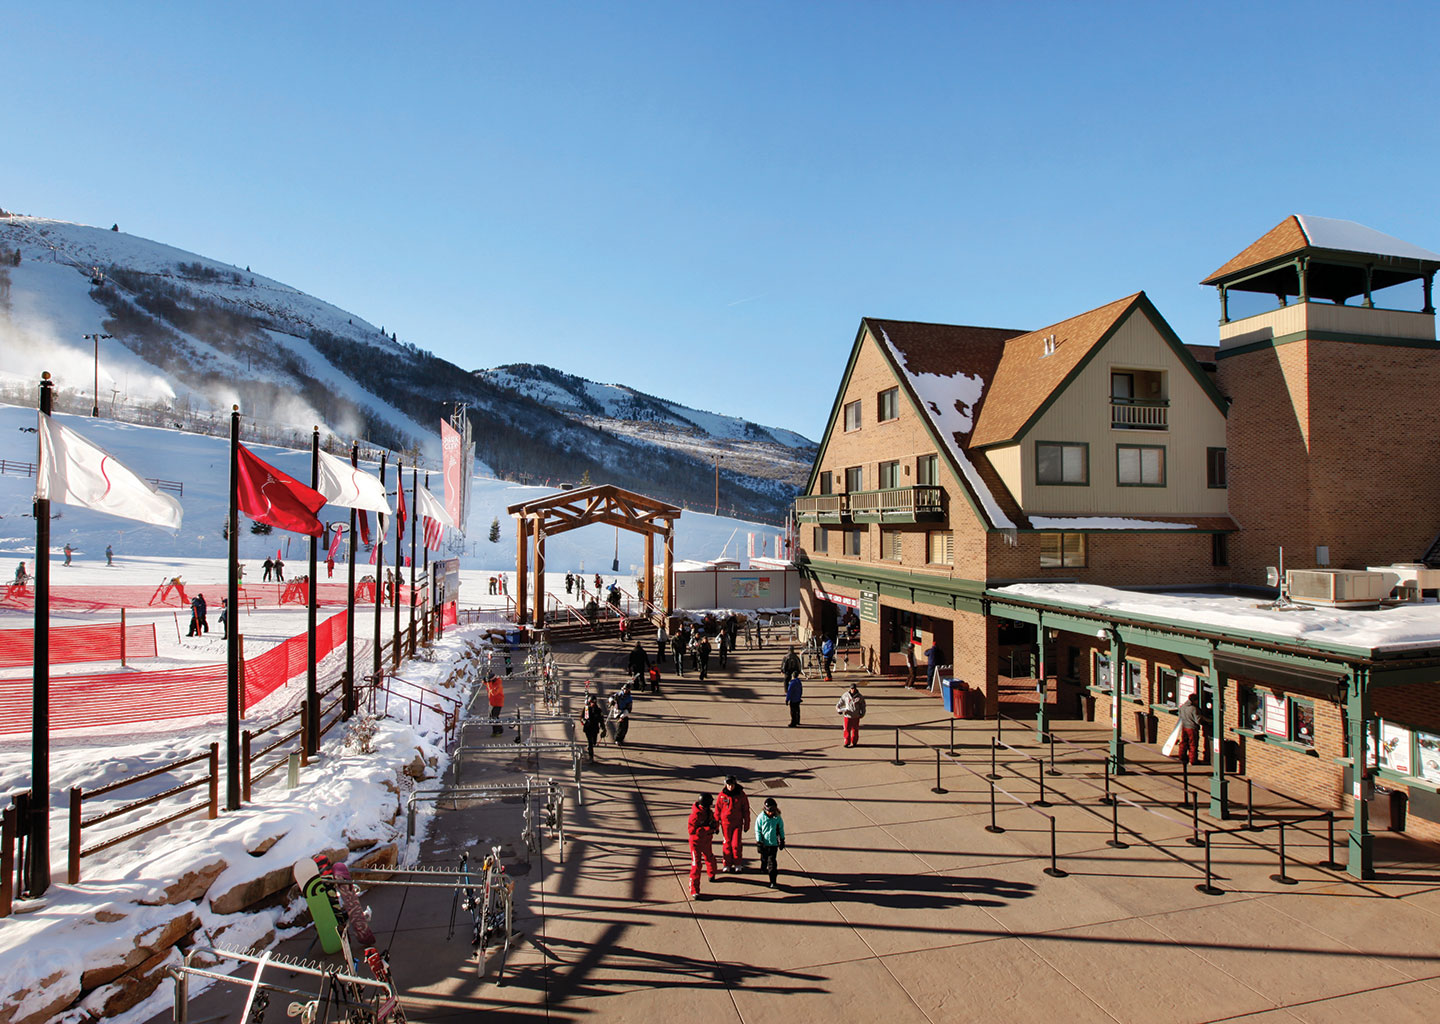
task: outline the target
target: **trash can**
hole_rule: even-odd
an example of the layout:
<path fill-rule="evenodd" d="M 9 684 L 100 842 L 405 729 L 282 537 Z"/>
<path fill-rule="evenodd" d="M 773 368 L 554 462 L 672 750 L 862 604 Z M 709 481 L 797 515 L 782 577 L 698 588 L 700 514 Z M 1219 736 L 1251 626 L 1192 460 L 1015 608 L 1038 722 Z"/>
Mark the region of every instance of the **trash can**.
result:
<path fill-rule="evenodd" d="M 1389 823 L 1389 830 L 1396 832 L 1404 832 L 1406 828 L 1408 796 L 1407 792 L 1399 790 L 1394 790 L 1388 793 Z"/>
<path fill-rule="evenodd" d="M 966 704 L 968 684 L 961 680 L 947 677 L 941 680 L 941 689 L 945 710 L 957 718 L 963 718 L 966 714 Z"/>

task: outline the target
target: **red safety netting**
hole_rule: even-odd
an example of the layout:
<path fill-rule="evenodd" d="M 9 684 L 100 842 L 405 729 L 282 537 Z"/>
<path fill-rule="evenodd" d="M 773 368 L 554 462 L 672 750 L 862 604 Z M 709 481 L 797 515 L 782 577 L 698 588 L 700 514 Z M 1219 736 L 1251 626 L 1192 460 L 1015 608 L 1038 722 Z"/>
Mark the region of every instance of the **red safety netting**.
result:
<path fill-rule="evenodd" d="M 161 670 L 53 677 L 50 684 L 50 721 L 52 730 L 103 727 L 226 713 L 227 667 L 223 664 Z M 306 669 L 307 645 L 304 633 L 244 662 L 244 707 L 249 708 Z M 0 680 L 0 735 L 29 733 L 31 726 L 31 679 Z M 317 624 L 317 661 L 344 644 L 346 612 L 340 612 Z"/>
<path fill-rule="evenodd" d="M 458 613 L 457 602 L 452 601 L 445 604 L 442 609 L 442 625 L 447 627 L 457 625 L 458 617 Z"/>
<path fill-rule="evenodd" d="M 108 586 L 50 585 L 50 606 L 53 613 L 78 612 L 117 609 L 173 608 L 188 611 L 190 599 L 198 594 L 205 595 L 209 614 L 218 614 L 221 599 L 227 594 L 226 583 L 222 582 L 168 584 L 152 587 L 125 585 Z M 304 606 L 308 600 L 307 583 L 298 580 L 284 583 L 249 584 L 240 588 L 241 605 L 259 607 Z M 0 592 L 0 606 L 11 609 L 34 610 L 34 587 L 8 583 Z M 333 606 L 347 604 L 348 584 L 321 582 L 317 594 L 318 604 Z M 356 581 L 356 602 L 373 604 L 375 591 L 374 581 Z M 399 588 L 401 605 L 408 605 L 410 592 L 408 584 Z"/>
<path fill-rule="evenodd" d="M 157 657 L 157 644 L 154 624 L 130 624 L 122 627 L 120 623 L 101 624 L 52 628 L 49 633 L 50 663 L 60 664 Z M 32 629 L 0 629 L 0 669 L 32 665 L 34 650 L 34 633 Z"/>

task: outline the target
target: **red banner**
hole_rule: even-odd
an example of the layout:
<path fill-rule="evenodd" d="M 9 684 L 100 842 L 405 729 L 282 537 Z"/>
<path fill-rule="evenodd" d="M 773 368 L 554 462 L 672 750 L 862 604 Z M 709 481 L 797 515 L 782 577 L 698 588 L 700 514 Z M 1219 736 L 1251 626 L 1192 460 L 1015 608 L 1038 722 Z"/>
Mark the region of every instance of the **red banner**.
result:
<path fill-rule="evenodd" d="M 459 528 L 463 528 L 461 510 L 463 489 L 462 468 L 462 437 L 448 422 L 441 420 L 444 488 L 444 507 L 452 522 Z"/>

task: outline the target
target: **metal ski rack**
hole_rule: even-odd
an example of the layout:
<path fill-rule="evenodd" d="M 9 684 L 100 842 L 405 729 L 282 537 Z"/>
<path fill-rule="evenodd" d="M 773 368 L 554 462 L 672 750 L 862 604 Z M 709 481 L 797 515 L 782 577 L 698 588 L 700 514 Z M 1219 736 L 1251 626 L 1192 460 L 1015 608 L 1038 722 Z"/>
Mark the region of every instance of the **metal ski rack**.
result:
<path fill-rule="evenodd" d="M 330 1021 L 356 1023 L 357 1019 L 368 1024 L 383 1024 L 396 1009 L 389 987 L 382 982 L 342 972 L 329 965 L 266 951 L 258 953 L 196 946 L 187 953 L 182 964 L 168 969 L 176 983 L 173 1018 L 176 1024 L 188 1024 L 189 982 L 191 978 L 205 978 L 249 990 L 236 1024 L 248 1024 L 262 1020 L 272 992 L 297 997 L 301 1002 L 291 1003 L 292 1016 L 299 1016 L 308 1024 L 326 1024 Z M 313 992 L 261 979 L 268 966 L 280 967 L 289 972 L 321 979 L 319 990 Z M 215 969 L 196 966 L 192 959 L 201 955 L 255 965 L 254 976 L 247 978 L 224 974 Z M 356 1004 L 353 996 L 336 990 L 340 985 L 349 986 L 354 993 L 372 989 L 374 1005 Z"/>
<path fill-rule="evenodd" d="M 407 838 L 413 838 L 415 833 L 416 805 L 420 803 L 439 803 L 448 798 L 457 802 L 453 809 L 458 809 L 458 800 L 463 799 L 503 799 L 521 796 L 528 806 L 533 787 L 538 781 L 538 777 L 526 776 L 523 782 L 504 783 L 476 786 L 458 786 L 430 789 L 417 789 L 411 792 L 407 801 Z"/>

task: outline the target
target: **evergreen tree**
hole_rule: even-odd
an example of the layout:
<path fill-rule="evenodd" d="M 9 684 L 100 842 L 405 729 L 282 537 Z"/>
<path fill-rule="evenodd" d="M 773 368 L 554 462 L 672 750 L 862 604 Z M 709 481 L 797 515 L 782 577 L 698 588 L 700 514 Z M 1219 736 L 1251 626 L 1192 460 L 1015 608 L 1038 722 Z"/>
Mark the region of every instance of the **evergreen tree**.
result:
<path fill-rule="evenodd" d="M 498 517 L 494 517 L 489 531 L 488 540 L 493 543 L 498 543 L 500 536 L 500 525 Z"/>

